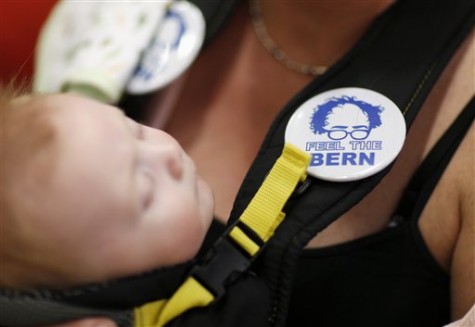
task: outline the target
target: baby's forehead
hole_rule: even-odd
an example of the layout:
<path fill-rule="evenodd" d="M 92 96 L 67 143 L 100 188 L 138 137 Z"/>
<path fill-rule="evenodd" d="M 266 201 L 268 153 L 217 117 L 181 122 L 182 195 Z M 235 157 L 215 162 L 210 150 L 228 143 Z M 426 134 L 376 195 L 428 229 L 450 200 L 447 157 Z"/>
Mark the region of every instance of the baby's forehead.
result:
<path fill-rule="evenodd" d="M 54 114 L 50 106 L 45 106 L 45 100 L 43 96 L 27 95 L 12 99 L 8 104 L 8 108 L 6 110 L 7 123 L 9 128 L 12 132 L 18 132 L 26 136 L 31 133 L 34 134 L 36 131 L 41 130 L 52 129 L 51 117 Z"/>
<path fill-rule="evenodd" d="M 54 170 L 57 156 L 57 130 L 50 119 L 49 110 L 42 110 L 42 101 L 37 101 L 38 99 L 34 96 L 24 96 L 10 100 L 2 118 L 3 132 L 1 141 L 3 149 L 4 159 L 2 163 L 6 174 L 10 176 L 15 182 L 16 188 L 27 187 L 24 185 L 29 185 L 30 189 L 34 189 L 39 185 L 47 181 L 49 177 Z"/>
<path fill-rule="evenodd" d="M 120 140 L 130 135 L 130 129 L 127 124 L 125 116 L 119 109 L 82 97 L 71 95 L 56 94 L 58 95 L 51 95 L 34 96 L 20 104 L 24 113 L 19 125 L 22 125 L 23 132 L 30 135 L 21 137 L 29 137 L 35 139 L 42 139 L 43 142 L 33 142 L 40 146 L 52 145 L 57 151 L 51 155 L 62 157 L 77 156 L 73 152 L 83 152 L 85 147 L 96 148 L 103 146 L 106 141 L 110 147 L 111 140 Z"/>
<path fill-rule="evenodd" d="M 32 116 L 36 116 L 42 123 L 59 132 L 64 132 L 69 133 L 74 128 L 78 129 L 77 132 L 81 132 L 80 126 L 84 124 L 88 126 L 94 123 L 94 121 L 100 121 L 109 119 L 112 114 L 120 111 L 117 109 L 87 98 L 70 94 L 52 94 L 48 95 L 37 95 L 24 100 L 21 106 L 30 107 Z"/>
<path fill-rule="evenodd" d="M 65 114 L 69 112 L 77 110 L 78 107 L 84 107 L 89 105 L 93 102 L 85 98 L 69 94 L 44 94 L 42 95 L 36 95 L 30 96 L 23 100 L 22 99 L 18 99 L 24 105 L 30 105 L 32 109 L 42 111 L 45 115 L 55 117 L 53 116 Z"/>
<path fill-rule="evenodd" d="M 9 122 L 10 128 L 19 135 L 15 136 L 21 138 L 27 138 L 46 141 L 46 137 L 50 143 L 56 138 L 58 126 L 56 116 L 60 115 L 61 111 L 55 103 L 50 101 L 48 97 L 44 96 L 22 96 L 11 101 L 12 107 L 9 111 L 9 115 L 11 118 Z"/>
<path fill-rule="evenodd" d="M 78 125 L 82 123 L 88 115 L 87 111 L 82 111 L 78 108 L 83 108 L 83 103 L 88 104 L 87 100 L 75 96 L 56 94 L 58 95 L 31 95 L 18 97 L 10 101 L 11 106 L 8 109 L 6 122 L 10 138 L 8 142 L 20 146 L 19 150 L 29 153 L 33 156 L 38 150 L 50 152 L 51 157 L 56 156 L 50 151 L 62 144 L 72 128 L 77 129 Z"/>
<path fill-rule="evenodd" d="M 50 124 L 56 115 L 60 115 L 63 107 L 68 103 L 63 101 L 68 98 L 63 99 L 60 95 L 38 95 L 32 94 L 30 95 L 24 95 L 13 99 L 9 102 L 10 108 L 8 112 L 13 119 L 19 119 L 23 122 L 40 122 L 44 124 Z"/>

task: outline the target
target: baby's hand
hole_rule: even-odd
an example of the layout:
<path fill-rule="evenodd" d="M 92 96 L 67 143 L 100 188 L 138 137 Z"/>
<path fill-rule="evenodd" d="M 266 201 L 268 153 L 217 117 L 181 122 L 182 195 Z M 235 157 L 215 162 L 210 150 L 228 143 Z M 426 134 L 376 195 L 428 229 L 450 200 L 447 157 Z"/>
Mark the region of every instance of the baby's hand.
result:
<path fill-rule="evenodd" d="M 117 327 L 117 325 L 111 320 L 107 318 L 86 318 L 88 319 L 77 320 L 79 321 L 70 322 L 58 325 L 50 326 L 47 327 Z"/>

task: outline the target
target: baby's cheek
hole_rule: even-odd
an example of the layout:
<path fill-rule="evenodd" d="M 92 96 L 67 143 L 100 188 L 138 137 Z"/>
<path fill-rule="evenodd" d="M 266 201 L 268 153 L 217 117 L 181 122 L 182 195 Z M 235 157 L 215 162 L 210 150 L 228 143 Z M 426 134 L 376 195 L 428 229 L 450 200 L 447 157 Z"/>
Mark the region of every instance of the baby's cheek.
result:
<path fill-rule="evenodd" d="M 96 223 L 88 226 L 81 231 L 76 231 L 76 244 L 71 252 L 70 257 L 74 262 L 73 266 L 78 276 L 86 282 L 90 282 L 103 281 L 122 276 L 129 270 L 128 266 L 131 265 L 128 258 L 134 255 L 133 248 L 130 235 L 139 227 L 137 216 L 127 215 L 116 213 L 111 213 L 104 217 L 96 217 Z"/>
<path fill-rule="evenodd" d="M 97 250 L 95 254 L 97 264 L 102 264 L 106 276 L 115 278 L 135 274 L 165 266 L 169 266 L 190 260 L 194 257 L 200 248 L 211 219 L 212 205 L 208 205 L 204 211 L 192 193 L 173 193 L 174 196 L 159 198 L 153 207 L 136 217 L 125 219 L 125 223 L 117 221 L 116 224 L 112 224 L 109 228 L 105 227 L 102 234 L 96 234 L 96 238 L 101 237 L 100 241 L 102 250 Z"/>
<path fill-rule="evenodd" d="M 186 203 L 182 203 L 181 210 L 174 215 L 167 217 L 163 217 L 148 221 L 141 236 L 141 241 L 140 245 L 145 253 L 148 253 L 148 258 L 144 258 L 146 265 L 152 265 L 151 268 L 156 268 L 162 266 L 168 266 L 173 265 L 190 260 L 195 256 L 201 246 L 207 228 L 204 228 L 202 218 L 198 208 L 194 205 L 187 206 Z"/>

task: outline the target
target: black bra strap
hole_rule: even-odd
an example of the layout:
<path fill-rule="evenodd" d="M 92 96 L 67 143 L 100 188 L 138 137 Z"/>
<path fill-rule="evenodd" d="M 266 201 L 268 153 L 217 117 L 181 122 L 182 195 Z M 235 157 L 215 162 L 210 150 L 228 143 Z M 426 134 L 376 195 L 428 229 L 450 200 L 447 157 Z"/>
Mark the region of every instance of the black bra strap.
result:
<path fill-rule="evenodd" d="M 414 174 L 403 195 L 396 211 L 396 215 L 404 217 L 407 219 L 415 217 L 419 217 L 433 191 L 459 145 L 473 122 L 475 115 L 475 95 L 457 118 L 432 149 Z"/>

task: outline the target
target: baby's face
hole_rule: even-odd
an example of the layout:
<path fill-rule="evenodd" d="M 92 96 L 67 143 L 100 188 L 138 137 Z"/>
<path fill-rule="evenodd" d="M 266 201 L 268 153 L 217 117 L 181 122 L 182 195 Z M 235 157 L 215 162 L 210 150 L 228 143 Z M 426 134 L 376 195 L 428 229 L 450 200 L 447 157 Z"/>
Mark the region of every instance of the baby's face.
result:
<path fill-rule="evenodd" d="M 46 120 L 52 126 L 54 146 L 45 147 L 41 164 L 31 167 L 32 173 L 41 175 L 46 166 L 50 170 L 47 180 L 43 185 L 29 185 L 36 182 L 20 178 L 19 185 L 26 197 L 30 190 L 39 190 L 33 198 L 40 213 L 36 222 L 27 222 L 27 234 L 37 255 L 38 263 L 63 259 L 63 275 L 73 274 L 71 281 L 66 280 L 64 284 L 105 280 L 136 273 L 162 266 L 172 265 L 191 258 L 199 248 L 212 218 L 213 198 L 209 187 L 197 176 L 194 164 L 174 139 L 164 132 L 141 125 L 127 118 L 118 109 L 82 98 L 66 95 L 54 95 L 32 100 L 36 110 L 45 110 Z"/>

